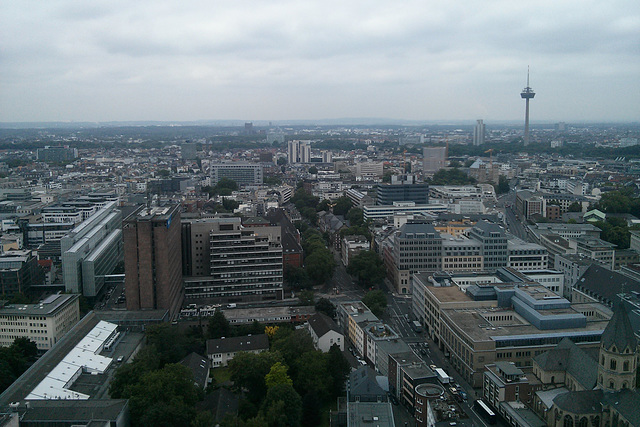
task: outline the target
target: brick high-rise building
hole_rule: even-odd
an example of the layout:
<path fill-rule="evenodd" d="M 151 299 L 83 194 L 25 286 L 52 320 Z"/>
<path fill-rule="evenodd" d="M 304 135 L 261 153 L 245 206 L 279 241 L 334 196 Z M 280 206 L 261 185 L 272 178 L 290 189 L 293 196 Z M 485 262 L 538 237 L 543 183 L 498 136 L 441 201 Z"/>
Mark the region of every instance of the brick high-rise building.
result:
<path fill-rule="evenodd" d="M 144 206 L 137 209 L 123 221 L 123 228 L 125 263 L 126 302 L 128 310 L 141 310 L 164 309 L 169 310 L 172 317 L 179 309 L 183 298 L 182 272 L 180 204 L 171 206 L 148 208 Z"/>

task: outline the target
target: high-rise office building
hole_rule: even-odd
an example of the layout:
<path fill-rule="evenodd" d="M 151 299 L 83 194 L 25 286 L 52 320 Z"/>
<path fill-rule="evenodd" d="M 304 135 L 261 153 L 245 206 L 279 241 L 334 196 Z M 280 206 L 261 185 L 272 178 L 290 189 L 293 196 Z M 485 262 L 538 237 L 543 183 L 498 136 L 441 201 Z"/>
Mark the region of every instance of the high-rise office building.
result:
<path fill-rule="evenodd" d="M 310 145 L 310 141 L 304 141 L 296 140 L 294 141 L 289 141 L 288 144 L 287 159 L 289 164 L 300 163 L 309 163 L 311 158 Z"/>
<path fill-rule="evenodd" d="M 126 302 L 128 310 L 145 310 L 162 309 L 169 310 L 171 316 L 179 310 L 183 294 L 182 277 L 181 234 L 180 205 L 149 208 L 142 206 L 129 215 L 123 222 L 123 234 L 124 238 Z"/>
<path fill-rule="evenodd" d="M 443 147 L 425 147 L 423 150 L 423 171 L 426 173 L 434 173 L 442 169 L 446 166 L 447 154 L 447 146 Z"/>
<path fill-rule="evenodd" d="M 215 218 L 189 219 L 182 221 L 182 236 L 185 247 L 184 259 L 187 264 L 185 270 L 185 299 L 191 302 L 207 302 L 228 303 L 283 299 L 283 250 L 279 239 L 257 231 L 260 227 L 253 229 L 244 228 L 239 217 L 217 217 Z M 276 234 L 280 235 L 280 226 Z"/>
<path fill-rule="evenodd" d="M 477 222 L 475 226 L 469 231 L 469 237 L 482 243 L 482 254 L 484 258 L 484 268 L 488 271 L 496 271 L 498 268 L 507 266 L 508 260 L 508 250 L 507 237 L 503 228 L 496 224 L 482 220 Z"/>
<path fill-rule="evenodd" d="M 229 162 L 227 163 L 215 163 L 210 165 L 211 175 L 211 184 L 213 185 L 217 184 L 220 179 L 225 178 L 231 179 L 239 185 L 248 185 L 263 184 L 263 168 L 261 164 L 244 162 Z"/>
<path fill-rule="evenodd" d="M 473 137 L 473 145 L 476 146 L 483 145 L 485 141 L 485 129 L 486 131 L 485 125 L 482 120 L 477 120 L 477 124 L 474 128 Z"/>

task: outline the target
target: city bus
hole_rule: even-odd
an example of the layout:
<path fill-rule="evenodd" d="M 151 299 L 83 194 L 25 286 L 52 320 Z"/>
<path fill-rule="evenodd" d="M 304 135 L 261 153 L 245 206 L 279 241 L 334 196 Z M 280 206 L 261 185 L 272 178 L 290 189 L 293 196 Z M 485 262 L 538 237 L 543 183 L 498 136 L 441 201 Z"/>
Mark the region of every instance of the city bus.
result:
<path fill-rule="evenodd" d="M 487 421 L 488 424 L 496 424 L 496 415 L 482 399 L 479 399 L 474 402 L 474 409 L 476 413 Z"/>

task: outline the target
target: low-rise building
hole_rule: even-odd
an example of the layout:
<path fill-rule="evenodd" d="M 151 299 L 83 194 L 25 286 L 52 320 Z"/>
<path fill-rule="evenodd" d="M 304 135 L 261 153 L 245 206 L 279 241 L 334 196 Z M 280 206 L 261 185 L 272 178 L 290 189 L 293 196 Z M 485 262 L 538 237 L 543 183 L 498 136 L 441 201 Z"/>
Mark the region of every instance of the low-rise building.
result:
<path fill-rule="evenodd" d="M 486 370 L 484 375 L 482 395 L 484 400 L 495 408 L 500 412 L 500 404 L 503 402 L 523 402 L 532 407 L 535 392 L 542 388 L 542 383 L 533 376 L 531 368 L 519 368 L 512 362 L 499 361 L 486 366 Z"/>
<path fill-rule="evenodd" d="M 39 303 L 35 304 L 9 304 L 5 301 L 0 301 L 0 346 L 10 346 L 16 338 L 24 337 L 36 343 L 38 350 L 46 351 L 56 344 L 80 319 L 79 300 L 79 294 L 56 294 L 48 297 Z"/>
<path fill-rule="evenodd" d="M 337 345 L 341 351 L 344 351 L 344 335 L 339 330 L 338 326 L 333 319 L 322 313 L 317 313 L 308 320 L 308 328 L 315 347 L 323 352 L 328 352 L 333 345 Z"/>
<path fill-rule="evenodd" d="M 341 253 L 342 262 L 346 266 L 348 266 L 351 259 L 362 251 L 370 249 L 370 244 L 366 237 L 362 235 L 347 235 L 342 238 Z"/>
<path fill-rule="evenodd" d="M 213 368 L 227 366 L 229 361 L 233 359 L 238 352 L 243 352 L 258 353 L 269 350 L 269 342 L 266 334 L 255 335 L 207 340 L 206 346 L 207 356 L 210 361 Z"/>
<path fill-rule="evenodd" d="M 194 352 L 192 352 L 179 362 L 186 367 L 192 372 L 195 385 L 204 390 L 210 382 L 210 370 L 211 364 L 210 360 Z"/>

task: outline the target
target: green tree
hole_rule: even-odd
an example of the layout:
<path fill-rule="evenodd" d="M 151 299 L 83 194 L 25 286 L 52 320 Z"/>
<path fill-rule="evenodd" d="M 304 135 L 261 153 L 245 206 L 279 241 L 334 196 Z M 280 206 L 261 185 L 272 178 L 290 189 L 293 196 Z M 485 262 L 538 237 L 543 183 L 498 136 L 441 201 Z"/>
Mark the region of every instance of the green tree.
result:
<path fill-rule="evenodd" d="M 197 413 L 191 424 L 191 427 L 213 427 L 216 425 L 216 421 L 210 411 L 202 411 Z"/>
<path fill-rule="evenodd" d="M 295 388 L 300 392 L 314 392 L 322 401 L 327 402 L 329 399 L 331 387 L 331 381 L 328 381 L 329 375 L 326 358 L 324 354 L 318 350 L 304 352 L 296 359 L 296 369 L 297 373 L 295 379 Z"/>
<path fill-rule="evenodd" d="M 387 302 L 386 295 L 380 290 L 373 290 L 368 292 L 363 298 L 363 303 L 378 317 L 382 315 L 387 306 Z"/>
<path fill-rule="evenodd" d="M 165 169 L 162 169 L 158 171 L 158 176 L 167 178 L 166 177 L 170 176 L 171 172 L 170 171 Z"/>
<path fill-rule="evenodd" d="M 451 160 L 449 163 L 449 167 L 456 168 L 460 168 L 462 165 L 459 161 L 455 160 Z"/>
<path fill-rule="evenodd" d="M 381 284 L 386 276 L 386 270 L 383 262 L 379 255 L 373 251 L 368 250 L 364 250 L 352 257 L 347 268 L 348 273 L 356 277 L 359 283 L 368 287 L 375 285 Z"/>
<path fill-rule="evenodd" d="M 342 196 L 335 200 L 333 210 L 334 215 L 346 215 L 352 207 L 353 205 L 351 201 L 348 197 L 344 196 Z"/>
<path fill-rule="evenodd" d="M 582 212 L 582 205 L 578 202 L 574 202 L 567 208 L 568 212 Z"/>
<path fill-rule="evenodd" d="M 275 363 L 283 361 L 281 354 L 275 351 L 270 352 L 263 352 L 258 354 L 242 352 L 238 353 L 228 364 L 229 370 L 231 374 L 231 379 L 238 390 L 246 389 L 248 399 L 255 404 L 259 403 L 265 396 L 267 392 L 265 380 L 266 375 L 270 372 L 271 368 Z"/>
<path fill-rule="evenodd" d="M 346 215 L 346 219 L 349 220 L 351 226 L 359 226 L 364 225 L 364 215 L 362 209 L 358 208 L 351 208 Z"/>
<path fill-rule="evenodd" d="M 348 375 L 351 371 L 351 366 L 336 343 L 330 347 L 330 349 L 327 355 L 327 364 L 329 375 L 331 379 L 331 397 L 334 399 L 344 394 L 345 387 L 345 383 Z"/>
<path fill-rule="evenodd" d="M 283 384 L 279 384 L 269 389 L 262 406 L 262 410 L 266 415 L 269 426 L 296 427 L 301 425 L 302 405 L 302 400 L 300 396 L 291 385 Z"/>
<path fill-rule="evenodd" d="M 309 256 L 305 257 L 305 268 L 309 277 L 315 285 L 319 285 L 325 283 L 332 277 L 335 266 L 335 262 L 333 256 L 329 250 L 323 247 L 314 251 Z"/>
<path fill-rule="evenodd" d="M 271 368 L 269 372 L 265 377 L 265 383 L 268 389 L 269 389 L 279 384 L 284 384 L 293 385 L 293 382 L 287 373 L 288 367 L 280 362 L 276 362 Z"/>
<path fill-rule="evenodd" d="M 507 177 L 503 175 L 500 175 L 498 184 L 495 186 L 495 191 L 497 194 L 501 194 L 508 193 L 510 190 L 509 181 Z"/>
<path fill-rule="evenodd" d="M 156 426 L 189 426 L 195 418 L 194 404 L 199 400 L 199 391 L 194 383 L 191 371 L 186 367 L 180 364 L 169 364 L 160 370 L 147 372 L 141 376 L 141 381 L 133 385 L 125 391 L 124 398 L 130 399 L 131 411 L 131 420 L 133 425 Z"/>
<path fill-rule="evenodd" d="M 292 266 L 287 266 L 284 273 L 284 281 L 291 287 L 295 289 L 304 289 L 310 287 L 311 283 L 307 274 L 304 268 Z"/>
<path fill-rule="evenodd" d="M 336 314 L 336 309 L 329 299 L 325 298 L 321 298 L 315 303 L 315 308 L 317 312 L 321 312 L 332 318 L 334 318 Z"/>
<path fill-rule="evenodd" d="M 238 201 L 232 199 L 228 199 L 223 197 L 222 200 L 222 204 L 224 209 L 230 212 L 232 212 L 239 207 L 239 202 L 236 202 Z"/>
<path fill-rule="evenodd" d="M 317 174 L 318 172 L 318 171 L 317 167 L 313 166 L 311 166 L 308 170 L 309 173 L 312 174 Z"/>
<path fill-rule="evenodd" d="M 281 327 L 276 333 L 272 341 L 272 351 L 276 351 L 284 357 L 284 361 L 289 367 L 289 374 L 296 382 L 299 367 L 297 363 L 302 354 L 315 351 L 312 339 L 307 330 L 298 329 L 300 330 L 293 330 Z"/>
<path fill-rule="evenodd" d="M 302 413 L 301 417 L 302 425 L 306 427 L 312 427 L 320 425 L 321 419 L 321 408 L 322 410 L 321 402 L 317 395 L 312 392 L 307 392 L 302 400 Z"/>
<path fill-rule="evenodd" d="M 287 158 L 283 157 L 279 157 L 277 160 L 277 165 L 282 166 L 286 165 L 288 163 Z"/>
<path fill-rule="evenodd" d="M 298 294 L 299 304 L 299 305 L 304 306 L 310 306 L 314 305 L 314 294 L 312 290 L 304 290 Z"/>
<path fill-rule="evenodd" d="M 434 174 L 433 176 L 428 182 L 433 185 L 462 185 L 473 184 L 477 181 L 475 179 L 468 176 L 460 169 L 455 168 L 453 169 L 441 169 Z"/>
<path fill-rule="evenodd" d="M 161 368 L 161 362 L 158 353 L 153 345 L 147 345 L 138 352 L 131 363 L 127 363 L 120 366 L 115 372 L 114 377 L 110 385 L 109 390 L 110 398 L 119 399 L 129 395 L 131 387 L 140 382 L 143 376 L 147 373 Z"/>
<path fill-rule="evenodd" d="M 230 323 L 226 318 L 221 310 L 216 310 L 213 316 L 210 318 L 207 329 L 207 334 L 208 338 L 213 339 L 217 339 L 222 337 L 226 337 L 230 336 L 231 330 Z"/>
<path fill-rule="evenodd" d="M 388 171 L 383 174 L 382 181 L 384 183 L 389 183 L 391 182 L 391 178 L 393 175 L 394 174 L 389 171 Z"/>
<path fill-rule="evenodd" d="M 331 204 L 329 200 L 327 199 L 325 199 L 321 201 L 316 208 L 316 211 L 320 212 L 322 211 L 326 211 L 327 213 L 330 209 Z"/>
<path fill-rule="evenodd" d="M 238 184 L 230 178 L 224 177 L 219 179 L 217 183 L 213 188 L 215 194 L 222 196 L 226 196 L 231 195 L 231 192 L 238 190 Z"/>

